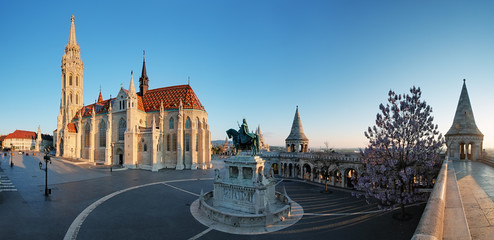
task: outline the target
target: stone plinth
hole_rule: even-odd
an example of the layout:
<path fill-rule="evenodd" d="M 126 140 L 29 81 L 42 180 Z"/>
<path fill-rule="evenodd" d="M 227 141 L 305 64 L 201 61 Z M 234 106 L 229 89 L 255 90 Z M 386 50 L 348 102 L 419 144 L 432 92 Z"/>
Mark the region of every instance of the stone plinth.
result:
<path fill-rule="evenodd" d="M 224 169 L 215 169 L 214 190 L 205 194 L 201 192 L 201 195 L 194 205 L 198 209 L 190 211 L 198 214 L 194 216 L 201 222 L 213 222 L 221 225 L 237 227 L 263 227 L 277 223 L 291 217 L 292 204 L 296 204 L 284 193 L 275 192 L 275 181 L 272 174 L 264 174 L 264 161 L 260 156 L 240 155 L 231 157 L 224 161 Z"/>
<path fill-rule="evenodd" d="M 275 184 L 273 180 L 264 177 L 264 161 L 258 156 L 235 156 L 224 160 L 225 165 L 224 174 L 217 173 L 214 182 L 214 192 L 213 207 L 225 208 L 252 214 L 262 214 L 265 210 L 266 206 L 275 203 Z"/>

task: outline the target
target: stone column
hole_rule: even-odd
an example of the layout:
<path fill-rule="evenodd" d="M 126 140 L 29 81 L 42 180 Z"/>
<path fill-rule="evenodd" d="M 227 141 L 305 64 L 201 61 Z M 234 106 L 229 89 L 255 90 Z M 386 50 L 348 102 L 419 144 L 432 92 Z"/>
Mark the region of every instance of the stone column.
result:
<path fill-rule="evenodd" d="M 192 166 L 190 166 L 190 169 L 195 170 L 196 170 L 198 165 L 197 162 L 197 156 L 198 152 L 196 148 L 197 128 L 197 126 L 193 126 L 192 129 L 192 131 L 190 131 L 190 151 L 192 159 Z"/>
<path fill-rule="evenodd" d="M 111 165 L 112 163 L 112 159 L 114 155 L 112 151 L 111 142 L 112 144 L 112 120 L 111 107 L 108 114 L 107 126 L 106 133 L 106 139 L 105 158 L 105 165 Z"/>
<path fill-rule="evenodd" d="M 183 170 L 184 168 L 184 162 L 183 155 L 184 157 L 183 149 L 184 151 L 183 141 L 184 143 L 183 136 L 183 113 L 182 113 L 179 111 L 177 127 L 177 161 L 176 170 Z"/>

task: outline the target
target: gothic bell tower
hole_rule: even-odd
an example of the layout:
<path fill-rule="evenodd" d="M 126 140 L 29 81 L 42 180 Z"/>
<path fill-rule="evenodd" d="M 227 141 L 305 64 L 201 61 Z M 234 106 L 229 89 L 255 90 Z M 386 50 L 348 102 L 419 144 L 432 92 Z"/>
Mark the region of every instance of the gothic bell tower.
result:
<path fill-rule="evenodd" d="M 78 46 L 76 39 L 75 25 L 74 21 L 75 19 L 73 15 L 71 17 L 71 23 L 68 43 L 65 47 L 64 54 L 62 58 L 61 73 L 61 97 L 59 114 L 57 120 L 57 141 L 63 140 L 66 126 L 83 106 L 83 63 L 80 54 L 80 46 Z M 60 154 L 58 144 L 57 145 L 57 155 Z"/>

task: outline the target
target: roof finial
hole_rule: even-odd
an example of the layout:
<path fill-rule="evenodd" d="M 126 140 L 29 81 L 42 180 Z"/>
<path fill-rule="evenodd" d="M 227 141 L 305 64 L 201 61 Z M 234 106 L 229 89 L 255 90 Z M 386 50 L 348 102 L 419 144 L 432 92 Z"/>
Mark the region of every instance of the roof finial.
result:
<path fill-rule="evenodd" d="M 71 17 L 71 22 L 74 22 L 75 18 L 73 14 Z"/>
<path fill-rule="evenodd" d="M 145 61 L 145 50 L 143 50 L 143 61 Z"/>
<path fill-rule="evenodd" d="M 467 82 L 466 81 L 466 79 L 463 79 L 463 83 Z"/>
<path fill-rule="evenodd" d="M 188 76 L 188 85 L 190 85 L 190 76 Z"/>

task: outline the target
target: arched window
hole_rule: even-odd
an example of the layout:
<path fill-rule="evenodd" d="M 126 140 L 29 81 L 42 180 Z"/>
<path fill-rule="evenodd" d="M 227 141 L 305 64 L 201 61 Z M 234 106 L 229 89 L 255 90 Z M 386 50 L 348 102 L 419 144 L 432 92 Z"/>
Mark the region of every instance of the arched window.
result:
<path fill-rule="evenodd" d="M 195 123 L 195 127 L 194 125 L 195 128 L 200 129 L 200 122 L 199 118 L 196 118 Z"/>
<path fill-rule="evenodd" d="M 76 86 L 78 86 L 79 81 L 78 80 L 78 76 L 76 76 Z"/>
<path fill-rule="evenodd" d="M 64 91 L 63 96 L 63 103 L 66 104 L 66 96 Z"/>
<path fill-rule="evenodd" d="M 76 96 L 76 103 L 77 105 L 79 101 L 78 100 L 79 98 L 77 93 Z"/>
<path fill-rule="evenodd" d="M 65 88 L 66 86 L 66 76 L 64 73 L 63 78 L 63 84 L 62 88 Z"/>
<path fill-rule="evenodd" d="M 190 151 L 190 134 L 186 134 L 185 137 L 185 151 Z"/>
<path fill-rule="evenodd" d="M 141 152 L 143 151 L 143 146 L 147 145 L 145 143 L 145 141 L 142 137 L 138 144 L 138 151 Z"/>
<path fill-rule="evenodd" d="M 195 151 L 198 151 L 199 145 L 199 134 L 196 134 L 195 143 Z"/>
<path fill-rule="evenodd" d="M 70 101 L 68 102 L 72 103 L 73 102 L 72 99 L 73 101 L 72 94 L 73 93 L 70 93 L 69 98 Z"/>
<path fill-rule="evenodd" d="M 118 139 L 119 141 L 123 141 L 124 139 L 124 135 L 126 128 L 126 122 L 122 117 L 122 120 L 121 118 L 119 122 L 118 135 Z"/>
<path fill-rule="evenodd" d="M 90 124 L 88 124 L 90 123 L 86 124 L 85 131 L 85 147 L 89 147 L 90 143 Z"/>
<path fill-rule="evenodd" d="M 73 75 L 69 76 L 69 86 L 72 86 L 72 76 Z"/>
<path fill-rule="evenodd" d="M 171 143 L 170 134 L 168 134 L 167 137 L 167 151 L 170 151 L 171 149 L 170 145 Z"/>
<path fill-rule="evenodd" d="M 172 116 L 169 120 L 169 129 L 174 129 L 174 119 Z"/>
<path fill-rule="evenodd" d="M 191 127 L 191 121 L 189 117 L 187 117 L 185 128 L 188 129 L 192 128 Z"/>
<path fill-rule="evenodd" d="M 145 151 L 146 153 L 147 149 L 147 144 L 144 144 L 143 147 L 143 151 Z"/>
<path fill-rule="evenodd" d="M 173 151 L 177 151 L 177 135 L 175 134 L 173 134 L 172 145 L 173 143 Z"/>
<path fill-rule="evenodd" d="M 100 147 L 106 147 L 106 125 L 104 121 L 105 120 L 102 120 L 99 125 L 99 137 Z"/>

